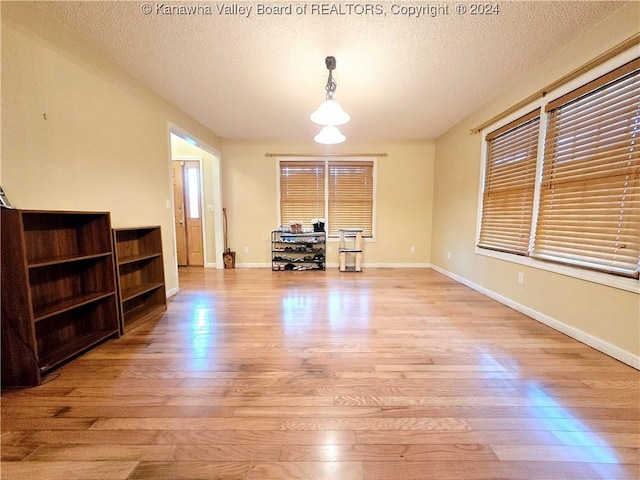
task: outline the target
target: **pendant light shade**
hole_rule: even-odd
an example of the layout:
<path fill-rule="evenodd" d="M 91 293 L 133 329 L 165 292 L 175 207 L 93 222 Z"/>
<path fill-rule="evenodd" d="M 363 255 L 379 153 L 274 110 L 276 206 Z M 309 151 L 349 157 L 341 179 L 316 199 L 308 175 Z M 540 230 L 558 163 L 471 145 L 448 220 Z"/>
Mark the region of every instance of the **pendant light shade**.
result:
<path fill-rule="evenodd" d="M 350 117 L 335 100 L 330 99 L 323 102 L 317 110 L 312 113 L 310 117 L 312 121 L 320 125 L 326 126 L 331 125 L 337 126 L 345 124 L 350 120 Z"/>
<path fill-rule="evenodd" d="M 344 142 L 346 138 L 340 131 L 336 126 L 330 125 L 322 128 L 322 130 L 313 138 L 317 143 L 324 144 L 336 144 Z"/>

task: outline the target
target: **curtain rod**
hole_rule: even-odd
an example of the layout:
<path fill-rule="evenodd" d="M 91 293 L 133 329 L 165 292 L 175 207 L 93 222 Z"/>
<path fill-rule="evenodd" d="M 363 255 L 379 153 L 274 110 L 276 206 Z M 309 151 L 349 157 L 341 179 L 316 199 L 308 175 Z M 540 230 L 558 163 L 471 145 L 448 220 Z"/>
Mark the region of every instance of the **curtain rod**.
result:
<path fill-rule="evenodd" d="M 346 153 L 342 154 L 338 153 L 270 153 L 268 152 L 264 154 L 267 157 L 385 157 L 389 155 L 385 152 L 386 153 Z"/>
<path fill-rule="evenodd" d="M 584 73 L 598 66 L 636 45 L 640 44 L 640 33 L 636 33 L 622 42 L 601 54 L 555 81 L 506 110 L 487 121 L 469 131 L 469 134 L 477 134 L 485 128 L 513 113 L 544 96 L 551 91 L 573 80 Z"/>

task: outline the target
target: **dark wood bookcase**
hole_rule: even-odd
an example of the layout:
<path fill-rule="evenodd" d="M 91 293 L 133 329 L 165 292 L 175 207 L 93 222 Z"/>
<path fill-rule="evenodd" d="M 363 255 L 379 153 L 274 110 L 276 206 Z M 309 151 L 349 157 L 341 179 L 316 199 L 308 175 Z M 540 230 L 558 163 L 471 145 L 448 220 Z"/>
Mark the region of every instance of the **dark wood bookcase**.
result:
<path fill-rule="evenodd" d="M 161 229 L 158 225 L 132 228 L 118 228 L 113 230 L 119 292 L 120 325 L 122 335 L 130 328 L 142 321 L 163 312 L 167 309 L 162 249 Z"/>
<path fill-rule="evenodd" d="M 108 338 L 120 336 L 113 251 L 111 233 L 110 214 L 105 212 L 76 212 L 0 209 L 1 233 L 1 269 L 0 273 L 2 328 L 2 386 L 32 386 L 40 384 L 43 376 L 57 366 Z"/>

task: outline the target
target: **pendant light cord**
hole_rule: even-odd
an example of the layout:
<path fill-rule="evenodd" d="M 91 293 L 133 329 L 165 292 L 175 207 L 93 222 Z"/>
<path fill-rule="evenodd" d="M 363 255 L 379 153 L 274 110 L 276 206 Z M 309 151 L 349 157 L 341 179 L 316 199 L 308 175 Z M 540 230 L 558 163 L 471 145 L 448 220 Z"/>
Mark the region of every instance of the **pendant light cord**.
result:
<path fill-rule="evenodd" d="M 336 60 L 334 56 L 330 56 L 325 58 L 325 65 L 329 71 L 329 75 L 327 81 L 325 89 L 327 93 L 326 94 L 326 100 L 333 100 L 333 95 L 336 89 L 337 84 L 333 78 L 332 72 L 336 67 Z"/>

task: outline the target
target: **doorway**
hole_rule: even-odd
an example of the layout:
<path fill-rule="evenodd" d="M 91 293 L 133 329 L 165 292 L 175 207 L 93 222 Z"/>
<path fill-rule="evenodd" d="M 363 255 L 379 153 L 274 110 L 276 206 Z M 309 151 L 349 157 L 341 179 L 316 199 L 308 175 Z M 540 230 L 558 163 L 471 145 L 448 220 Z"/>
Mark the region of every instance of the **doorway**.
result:
<path fill-rule="evenodd" d="M 203 227 L 201 165 L 198 160 L 173 160 L 172 165 L 172 175 L 174 206 L 174 218 L 176 241 L 177 260 L 178 266 L 204 266 L 203 237 Z"/>
<path fill-rule="evenodd" d="M 174 124 L 169 123 L 168 136 L 170 152 L 168 164 L 168 174 L 172 176 L 173 166 L 173 161 L 188 161 L 193 160 L 200 163 L 200 181 L 202 236 L 203 243 L 201 248 L 204 258 L 204 268 L 224 269 L 224 265 L 222 261 L 224 241 L 223 226 L 223 210 L 221 164 L 221 153 L 215 148 Z M 167 201 L 167 208 L 173 210 L 172 216 L 177 217 L 179 211 L 176 206 L 173 184 L 168 184 L 169 189 Z M 176 279 L 178 277 L 177 242 L 175 227 L 171 233 L 174 238 L 174 262 Z M 178 194 L 178 198 L 183 198 L 183 209 L 188 208 L 186 200 Z M 177 178 L 185 182 L 183 174 Z M 185 223 L 189 215 L 185 215 Z"/>

